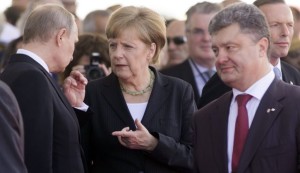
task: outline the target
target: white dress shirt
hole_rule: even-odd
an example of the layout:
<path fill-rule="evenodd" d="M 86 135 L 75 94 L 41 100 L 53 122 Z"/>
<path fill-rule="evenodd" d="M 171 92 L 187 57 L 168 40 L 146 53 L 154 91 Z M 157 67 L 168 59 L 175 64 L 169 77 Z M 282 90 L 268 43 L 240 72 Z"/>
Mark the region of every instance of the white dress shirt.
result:
<path fill-rule="evenodd" d="M 38 63 L 49 73 L 50 73 L 49 69 L 47 65 L 44 60 L 34 53 L 30 51 L 23 49 L 18 49 L 17 52 L 17 54 L 23 54 L 28 56 Z"/>
<path fill-rule="evenodd" d="M 148 102 L 143 102 L 145 103 L 127 103 L 127 105 L 133 120 L 135 121 L 137 119 L 141 122 L 145 112 Z"/>
<path fill-rule="evenodd" d="M 228 158 L 228 169 L 229 173 L 231 172 L 232 157 L 234 140 L 235 126 L 235 122 L 236 122 L 238 106 L 237 105 L 236 96 L 240 94 L 248 94 L 252 96 L 252 97 L 248 102 L 246 105 L 248 116 L 249 128 L 250 128 L 255 115 L 257 109 L 261 100 L 267 89 L 268 89 L 275 77 L 274 71 L 270 69 L 269 73 L 257 81 L 244 92 L 242 92 L 238 90 L 233 88 L 233 97 L 230 106 L 228 121 L 228 129 L 227 133 L 228 137 L 228 146 L 227 150 Z"/>

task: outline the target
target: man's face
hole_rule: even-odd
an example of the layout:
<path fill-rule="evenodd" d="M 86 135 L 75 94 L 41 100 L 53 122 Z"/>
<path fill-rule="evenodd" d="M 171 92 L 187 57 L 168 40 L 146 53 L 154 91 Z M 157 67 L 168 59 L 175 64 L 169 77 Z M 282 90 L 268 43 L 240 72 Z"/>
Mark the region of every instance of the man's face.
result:
<path fill-rule="evenodd" d="M 262 73 L 262 63 L 268 64 L 268 60 L 266 54 L 268 43 L 267 39 L 263 38 L 257 42 L 253 42 L 253 37 L 249 34 L 242 33 L 238 24 L 233 24 L 229 26 L 222 29 L 216 33 L 212 35 L 212 47 L 217 59 L 216 64 L 217 71 L 221 79 L 229 86 L 237 89 L 243 91 L 253 84 L 253 83 L 259 79 Z"/>
<path fill-rule="evenodd" d="M 259 7 L 260 9 L 265 15 L 270 28 L 270 32 L 271 38 L 270 42 L 271 54 L 271 62 L 273 65 L 272 59 L 278 59 L 278 58 L 286 56 L 290 47 L 291 42 L 293 35 L 293 28 L 294 24 L 293 17 L 292 13 L 289 7 L 285 4 L 281 3 L 276 3 L 278 4 L 269 4 L 263 5 Z"/>
<path fill-rule="evenodd" d="M 210 21 L 215 14 L 216 13 L 208 14 L 202 14 L 196 13 L 191 16 L 189 21 L 188 21 L 186 26 L 189 51 L 190 56 L 197 62 L 201 64 L 205 61 L 213 61 L 215 58 L 214 54 L 211 48 L 211 37 L 208 31 L 208 26 Z"/>
<path fill-rule="evenodd" d="M 178 64 L 184 61 L 188 56 L 188 49 L 186 41 L 185 29 L 185 25 L 184 21 L 173 21 L 168 25 L 167 30 L 168 50 L 169 59 L 168 61 L 168 65 L 173 65 Z"/>

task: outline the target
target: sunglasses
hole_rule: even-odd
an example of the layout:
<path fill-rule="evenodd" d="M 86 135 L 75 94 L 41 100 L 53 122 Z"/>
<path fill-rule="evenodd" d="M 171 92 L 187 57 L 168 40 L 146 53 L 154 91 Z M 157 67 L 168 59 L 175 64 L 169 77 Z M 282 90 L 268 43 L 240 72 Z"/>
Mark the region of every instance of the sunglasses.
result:
<path fill-rule="evenodd" d="M 172 42 L 170 41 L 173 41 L 175 45 L 181 45 L 187 42 L 187 38 L 184 36 L 179 36 L 175 37 L 172 38 L 168 37 L 167 38 L 167 43 L 168 45 Z"/>

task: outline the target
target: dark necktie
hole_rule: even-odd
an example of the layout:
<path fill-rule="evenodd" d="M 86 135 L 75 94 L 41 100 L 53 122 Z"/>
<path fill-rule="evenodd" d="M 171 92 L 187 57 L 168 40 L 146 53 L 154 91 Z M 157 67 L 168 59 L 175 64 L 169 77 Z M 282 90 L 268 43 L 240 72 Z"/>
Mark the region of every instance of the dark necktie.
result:
<path fill-rule="evenodd" d="M 252 98 L 252 96 L 247 94 L 242 94 L 244 95 L 238 95 L 236 98 L 238 105 L 238 113 L 235 126 L 234 142 L 232 158 L 232 172 L 236 172 L 237 170 L 241 154 L 243 150 L 244 145 L 247 137 L 249 127 L 248 122 L 248 115 L 246 107 L 247 102 Z"/>

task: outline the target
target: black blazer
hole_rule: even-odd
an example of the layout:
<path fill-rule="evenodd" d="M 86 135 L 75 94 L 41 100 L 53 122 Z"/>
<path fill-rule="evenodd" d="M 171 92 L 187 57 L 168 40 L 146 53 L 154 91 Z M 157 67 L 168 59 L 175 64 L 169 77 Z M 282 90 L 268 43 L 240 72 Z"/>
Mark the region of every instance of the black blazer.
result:
<path fill-rule="evenodd" d="M 117 77 L 113 73 L 107 77 L 90 82 L 87 87 L 86 98 L 86 102 L 94 112 L 89 125 L 83 135 L 85 142 L 85 148 L 91 173 L 97 173 L 101 172 L 110 173 L 164 173 L 189 172 L 193 166 L 193 162 L 191 140 L 191 123 L 192 115 L 196 109 L 193 94 L 193 90 L 189 84 L 179 79 L 163 75 L 151 68 L 155 75 L 155 80 L 154 85 L 145 113 L 141 122 L 159 141 L 157 147 L 151 152 L 147 152 L 140 150 L 133 150 L 122 146 L 116 137 L 112 136 L 112 132 L 120 130 L 127 126 L 133 130 L 137 129 L 131 116 L 120 88 Z"/>
<path fill-rule="evenodd" d="M 84 173 L 84 166 L 79 137 L 80 137 L 78 120 L 74 111 L 57 84 L 46 70 L 39 64 L 28 56 L 21 54 L 14 54 L 9 63 L 0 77 L 4 81 L 10 86 L 18 101 L 24 121 L 25 141 L 25 163 L 30 173 Z"/>
<path fill-rule="evenodd" d="M 203 89 L 201 98 L 199 100 L 198 107 L 201 108 L 203 107 L 210 102 L 218 98 L 225 93 L 231 90 L 231 88 L 226 85 L 220 78 L 217 74 L 216 72 L 206 84 Z M 284 81 L 293 85 L 300 85 L 300 72 L 295 68 L 287 63 L 283 61 L 281 61 L 281 65 L 282 75 L 283 81 Z"/>
<path fill-rule="evenodd" d="M 262 99 L 256 112 L 252 123 L 249 132 L 241 157 L 237 173 L 299 173 L 300 164 L 300 130 L 299 126 L 300 122 L 300 110 L 299 106 L 300 98 L 300 89 L 298 86 L 290 85 L 275 79 L 267 90 Z M 232 97 L 232 90 L 201 109 L 195 113 L 193 124 L 194 132 L 193 142 L 194 148 L 195 161 L 198 173 L 206 172 L 213 173 L 228 173 L 227 142 L 227 132 L 229 108 Z M 273 108 L 274 111 L 267 111 Z"/>
<path fill-rule="evenodd" d="M 16 99 L 9 87 L 4 83 L 0 80 L 0 140 L 0 168 L 1 172 L 8 173 L 28 173 L 24 162 L 24 136 L 23 123 L 19 107 Z"/>
<path fill-rule="evenodd" d="M 188 59 L 183 62 L 183 63 L 173 66 L 170 67 L 162 70 L 160 72 L 166 75 L 176 77 L 181 79 L 191 84 L 194 92 L 195 101 L 197 105 L 197 107 L 199 107 L 198 103 L 200 98 L 200 96 L 195 79 L 192 69 L 189 62 L 189 59 Z"/>

